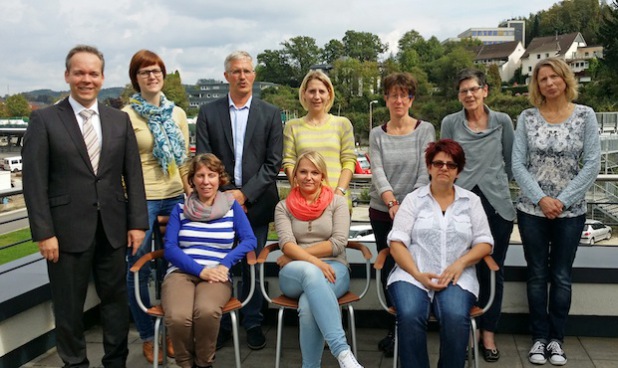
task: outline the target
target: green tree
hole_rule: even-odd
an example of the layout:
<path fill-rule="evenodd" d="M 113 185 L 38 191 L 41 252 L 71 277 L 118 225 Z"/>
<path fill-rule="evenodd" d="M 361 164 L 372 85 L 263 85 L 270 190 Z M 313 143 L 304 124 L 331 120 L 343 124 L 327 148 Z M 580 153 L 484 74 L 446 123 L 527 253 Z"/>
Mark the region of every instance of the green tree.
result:
<path fill-rule="evenodd" d="M 340 41 L 332 38 L 329 42 L 324 45 L 321 56 L 321 60 L 326 63 L 331 64 L 336 60 L 344 56 L 345 52 L 344 44 Z"/>
<path fill-rule="evenodd" d="M 282 42 L 283 49 L 279 50 L 266 50 L 262 53 L 258 54 L 257 79 L 261 81 L 265 81 L 294 87 L 298 87 L 311 66 L 316 64 L 320 61 L 319 57 L 323 52 L 317 45 L 315 39 L 307 36 L 297 36 Z"/>
<path fill-rule="evenodd" d="M 600 42 L 604 48 L 603 64 L 618 74 L 618 39 L 617 35 L 618 25 L 618 0 L 614 0 L 612 4 L 608 5 L 604 10 L 603 14 L 603 18 L 598 31 L 598 37 Z"/>
<path fill-rule="evenodd" d="M 0 102 L 0 118 L 5 118 L 10 117 L 6 104 L 4 102 Z"/>
<path fill-rule="evenodd" d="M 442 95 L 448 98 L 455 98 L 457 93 L 455 86 L 457 73 L 462 69 L 465 68 L 473 67 L 474 54 L 462 45 L 451 45 L 447 48 L 451 50 L 434 63 L 430 70 L 430 81 L 434 82 L 440 90 Z"/>
<path fill-rule="evenodd" d="M 487 73 L 487 82 L 492 93 L 501 93 L 502 80 L 500 75 L 499 68 L 497 64 L 490 64 Z"/>
<path fill-rule="evenodd" d="M 372 33 L 347 30 L 342 40 L 344 47 L 345 55 L 358 60 L 362 62 L 369 61 L 377 62 L 379 55 L 387 51 L 388 47 L 388 44 L 382 43 L 379 37 Z"/>
<path fill-rule="evenodd" d="M 257 58 L 258 62 L 256 69 L 257 74 L 256 79 L 259 81 L 265 81 L 283 85 L 291 85 L 292 83 L 293 70 L 292 66 L 288 64 L 287 56 L 283 50 L 266 50 L 262 53 L 258 54 Z"/>
<path fill-rule="evenodd" d="M 25 117 L 29 116 L 31 112 L 31 108 L 29 103 L 23 94 L 18 94 L 7 97 L 5 101 L 6 108 L 10 117 Z"/>
<path fill-rule="evenodd" d="M 186 111 L 189 105 L 189 100 L 185 89 L 182 83 L 179 71 L 177 69 L 175 72 L 167 75 L 165 79 L 165 83 L 162 91 L 169 100 L 172 101 L 179 107 Z"/>

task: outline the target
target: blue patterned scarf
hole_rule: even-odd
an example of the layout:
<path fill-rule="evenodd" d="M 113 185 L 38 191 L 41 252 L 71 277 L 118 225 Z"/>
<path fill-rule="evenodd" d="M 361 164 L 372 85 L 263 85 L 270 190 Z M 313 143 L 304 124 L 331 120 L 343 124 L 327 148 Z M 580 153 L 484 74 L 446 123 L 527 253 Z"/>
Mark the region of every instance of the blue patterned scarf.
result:
<path fill-rule="evenodd" d="M 132 108 L 142 117 L 147 120 L 148 126 L 154 138 L 153 154 L 161 166 L 165 174 L 175 174 L 179 166 L 181 166 L 186 158 L 186 153 L 185 140 L 179 127 L 172 119 L 172 113 L 175 105 L 162 94 L 159 108 L 149 103 L 138 93 L 131 96 L 130 103 Z"/>

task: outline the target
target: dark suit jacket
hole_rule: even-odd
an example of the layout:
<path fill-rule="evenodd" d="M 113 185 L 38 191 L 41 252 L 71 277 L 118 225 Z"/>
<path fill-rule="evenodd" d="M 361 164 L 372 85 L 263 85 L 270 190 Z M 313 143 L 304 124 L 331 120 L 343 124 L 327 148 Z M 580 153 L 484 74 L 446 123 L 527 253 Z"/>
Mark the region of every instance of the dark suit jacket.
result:
<path fill-rule="evenodd" d="M 59 249 L 64 252 L 83 252 L 94 242 L 99 213 L 107 239 L 114 248 L 126 246 L 128 229 L 148 229 L 148 224 L 144 185 L 140 159 L 135 137 L 128 115 L 123 112 L 98 104 L 102 131 L 102 143 L 98 173 L 94 173 L 83 137 L 73 110 L 67 98 L 56 105 L 35 111 L 31 115 L 22 150 L 23 166 L 23 186 L 33 240 L 38 241 L 54 236 L 58 237 Z"/>
<path fill-rule="evenodd" d="M 243 181 L 241 190 L 247 198 L 246 206 L 248 211 L 247 215 L 252 225 L 264 225 L 272 221 L 275 207 L 279 200 L 276 184 L 276 178 L 280 170 L 282 159 L 282 124 L 280 110 L 276 107 L 253 97 L 250 106 L 244 143 L 242 163 L 243 169 L 242 175 Z M 231 119 L 229 111 L 228 95 L 211 103 L 201 106 L 196 125 L 197 134 L 196 149 L 197 153 L 212 153 L 221 159 L 232 182 L 224 190 L 236 188 L 234 181 L 234 169 L 235 161 Z"/>

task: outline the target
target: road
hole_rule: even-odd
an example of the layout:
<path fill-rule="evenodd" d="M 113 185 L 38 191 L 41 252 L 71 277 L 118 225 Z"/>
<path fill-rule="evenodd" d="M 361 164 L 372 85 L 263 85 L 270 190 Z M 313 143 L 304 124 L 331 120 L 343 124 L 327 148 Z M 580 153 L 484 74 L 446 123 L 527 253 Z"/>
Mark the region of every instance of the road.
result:
<path fill-rule="evenodd" d="M 29 223 L 27 217 L 27 213 L 25 208 L 17 210 L 0 214 L 0 234 L 6 233 L 29 227 Z M 24 219 L 18 219 L 22 217 Z"/>

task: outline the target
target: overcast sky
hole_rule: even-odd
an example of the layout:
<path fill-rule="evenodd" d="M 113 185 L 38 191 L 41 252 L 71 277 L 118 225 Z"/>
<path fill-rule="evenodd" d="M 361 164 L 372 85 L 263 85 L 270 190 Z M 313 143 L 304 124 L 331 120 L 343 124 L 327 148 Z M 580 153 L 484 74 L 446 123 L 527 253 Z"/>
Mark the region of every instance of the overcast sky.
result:
<path fill-rule="evenodd" d="M 500 21 L 514 17 L 525 16 L 551 7 L 556 0 L 522 0 L 512 1 L 490 0 L 387 0 L 316 0 L 306 1 L 282 0 L 96 0 L 3 0 L 0 15 L 0 96 L 38 89 L 68 90 L 63 77 L 65 55 L 70 48 L 81 43 L 95 45 L 104 53 L 106 62 L 104 87 L 123 86 L 130 81 L 127 74 L 130 57 L 139 49 L 146 48 L 158 53 L 163 59 L 169 72 L 178 69 L 185 84 L 194 84 L 199 78 L 214 78 L 223 80 L 223 60 L 229 52 L 239 49 L 247 50 L 255 57 L 265 49 L 281 49 L 280 42 L 295 36 L 313 36 L 320 48 L 331 39 L 341 40 L 347 30 L 373 33 L 389 44 L 389 52 L 395 53 L 398 39 L 408 30 L 414 29 L 427 39 L 434 35 L 440 40 L 453 37 L 471 27 L 496 27 Z"/>

